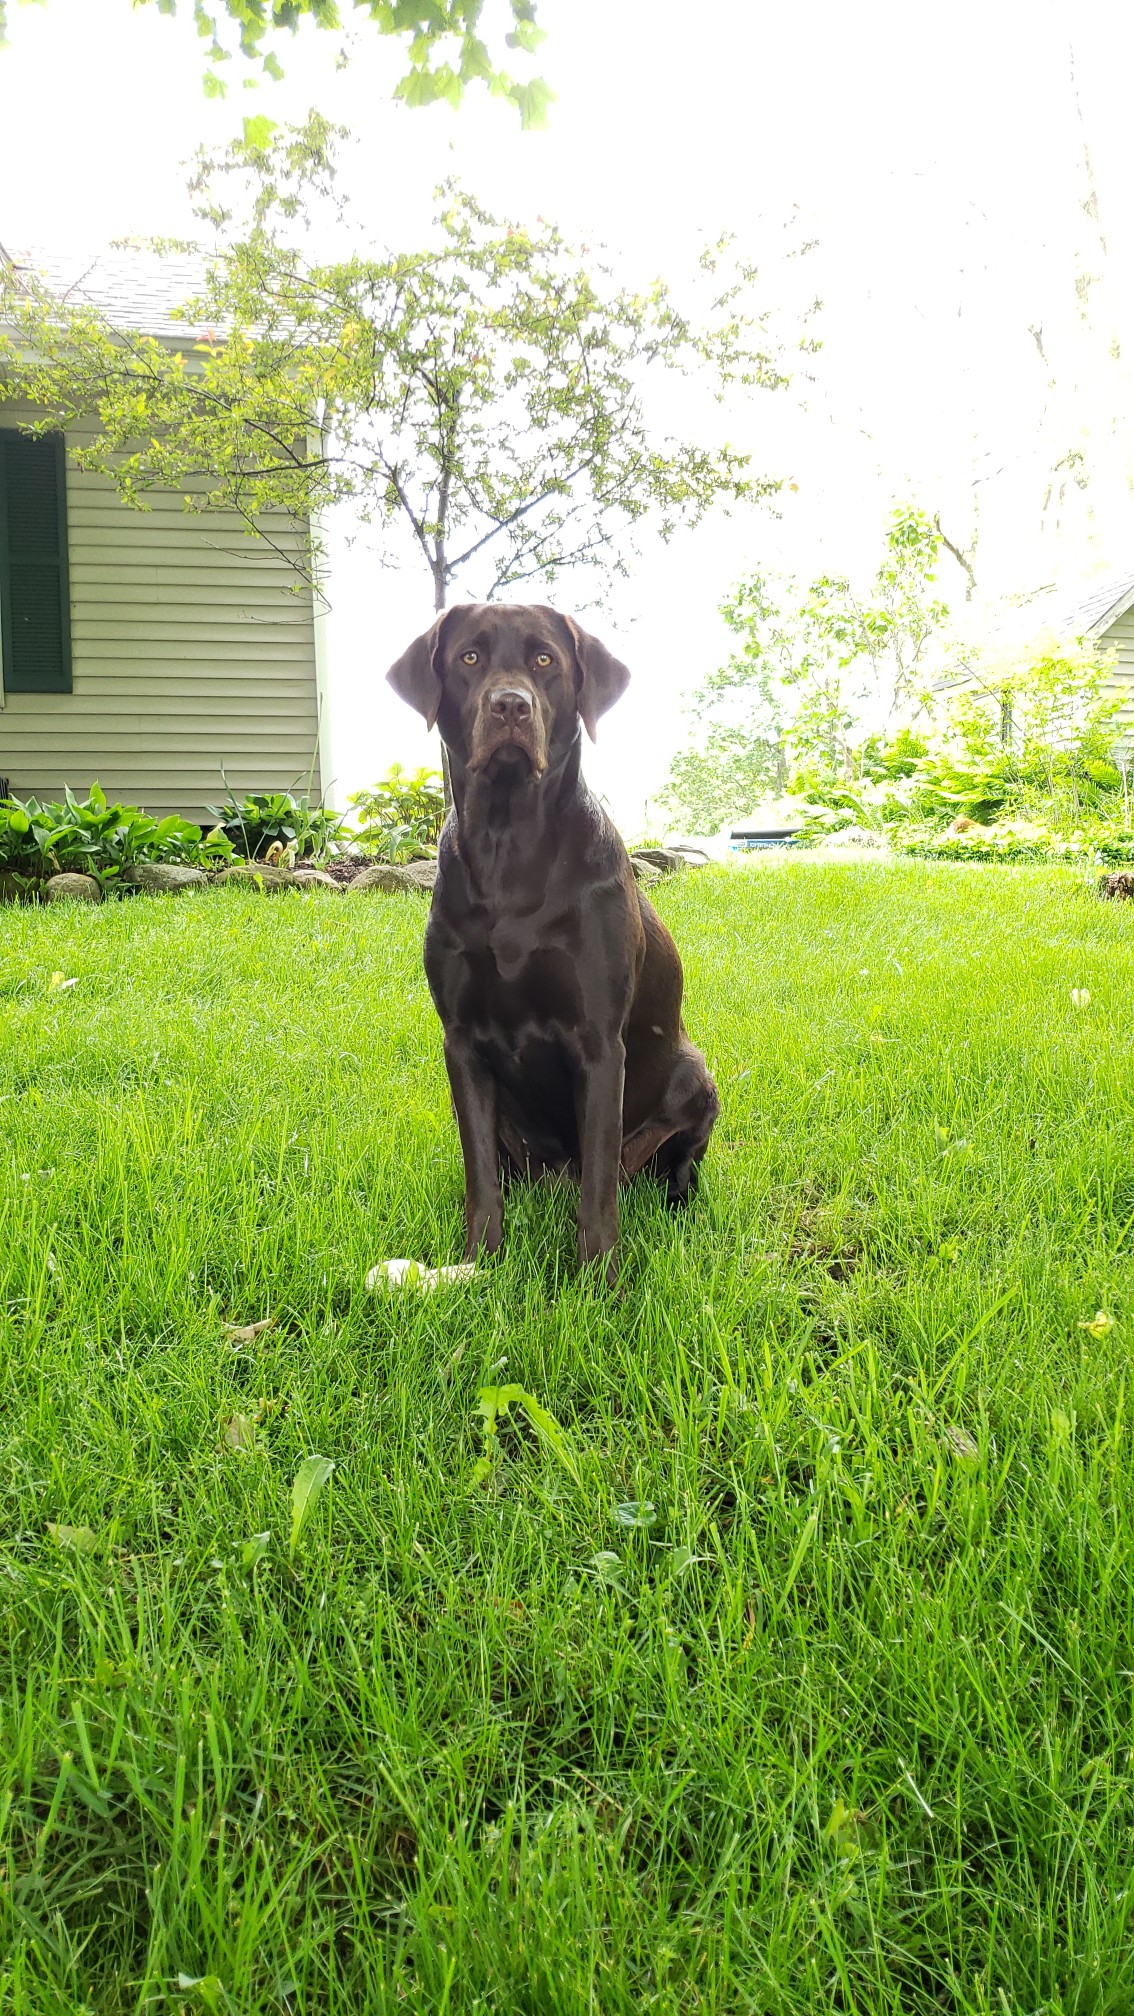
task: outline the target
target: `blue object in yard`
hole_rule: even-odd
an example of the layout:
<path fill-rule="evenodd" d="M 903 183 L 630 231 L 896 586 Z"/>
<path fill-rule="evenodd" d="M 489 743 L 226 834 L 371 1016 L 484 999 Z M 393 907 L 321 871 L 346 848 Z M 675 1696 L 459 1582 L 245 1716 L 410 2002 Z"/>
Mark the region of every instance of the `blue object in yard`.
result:
<path fill-rule="evenodd" d="M 801 827 L 759 828 L 754 826 L 742 825 L 730 830 L 730 846 L 732 851 L 748 851 L 759 848 L 790 846 L 798 836 Z"/>

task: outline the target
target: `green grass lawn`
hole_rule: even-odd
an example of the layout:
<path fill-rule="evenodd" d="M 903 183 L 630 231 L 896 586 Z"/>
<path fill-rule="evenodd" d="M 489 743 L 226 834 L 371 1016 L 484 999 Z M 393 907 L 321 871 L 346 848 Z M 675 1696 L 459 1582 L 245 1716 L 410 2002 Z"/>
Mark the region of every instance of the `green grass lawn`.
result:
<path fill-rule="evenodd" d="M 350 2012 L 954 2012 L 1049 2016 L 1134 2010 L 1134 1458 L 1127 1358 L 1134 1319 L 1134 912 L 1099 902 L 1069 871 L 796 864 L 679 877 L 658 898 L 686 956 L 688 1025 L 715 1070 L 724 1106 L 693 1212 L 670 1218 L 647 1187 L 625 1202 L 621 1300 L 576 1280 L 572 1191 L 556 1187 L 512 1194 L 505 1255 L 445 1294 L 365 1293 L 366 1270 L 383 1257 L 460 1258 L 460 1164 L 436 1025 L 419 965 L 425 901 L 244 894 L 0 915 L 0 2011 Z M 477 1393 L 506 1382 L 525 1388 L 561 1428 L 516 1405 L 487 1444 Z M 337 1466 L 292 1546 L 292 1480 L 312 1453 Z"/>

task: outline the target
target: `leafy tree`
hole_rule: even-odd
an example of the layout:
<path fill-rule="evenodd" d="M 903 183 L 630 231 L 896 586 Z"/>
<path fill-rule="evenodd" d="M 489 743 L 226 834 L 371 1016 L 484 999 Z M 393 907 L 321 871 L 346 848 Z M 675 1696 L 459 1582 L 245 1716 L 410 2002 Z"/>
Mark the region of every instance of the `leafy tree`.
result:
<path fill-rule="evenodd" d="M 658 800 L 690 833 L 715 834 L 728 820 L 742 816 L 784 783 L 782 745 L 775 741 L 755 739 L 742 728 L 718 722 L 709 726 L 703 743 L 680 750 L 672 760 L 668 778 Z"/>
<path fill-rule="evenodd" d="M 499 66 L 499 60 L 478 32 L 485 0 L 343 0 L 356 17 L 363 14 L 378 33 L 406 43 L 410 68 L 395 88 L 395 96 L 413 106 L 444 99 L 458 106 L 468 83 L 484 82 L 493 94 L 510 100 L 519 110 L 524 127 L 542 126 L 552 94 L 541 78 L 520 84 Z M 295 32 L 303 18 L 334 32 L 345 26 L 339 0 L 181 0 L 190 7 L 199 33 L 209 44 L 209 63 L 204 79 L 207 96 L 223 95 L 226 88 L 216 66 L 237 57 L 259 62 L 267 74 L 278 79 L 283 73 L 276 46 L 285 31 Z M 512 26 L 503 39 L 508 50 L 532 53 L 544 37 L 536 23 L 534 0 L 507 0 Z M 159 13 L 173 17 L 179 10 L 179 0 L 133 0 L 133 6 L 156 4 Z M 5 40 L 7 0 L 0 0 L 0 48 Z"/>
<path fill-rule="evenodd" d="M 704 314 L 686 313 L 659 279 L 642 294 L 616 285 L 544 223 L 534 233 L 496 220 L 453 183 L 442 188 L 433 240 L 426 249 L 331 261 L 311 259 L 302 240 L 316 200 L 333 195 L 336 130 L 317 116 L 283 134 L 254 131 L 219 160 L 201 159 L 195 184 L 198 210 L 219 235 L 192 321 L 219 334 L 183 348 L 113 327 L 95 310 L 58 299 L 32 278 L 2 299 L 8 374 L 54 427 L 95 422 L 75 459 L 110 476 L 127 502 L 140 506 L 153 486 L 182 489 L 194 507 L 230 506 L 261 532 L 280 509 L 301 525 L 326 507 L 349 500 L 361 516 L 399 525 L 428 569 L 438 610 L 455 582 L 485 598 L 527 581 L 552 582 L 567 567 L 625 570 L 623 537 L 649 516 L 663 539 L 716 504 L 758 495 L 775 485 L 749 473 L 745 455 L 659 436 L 647 418 L 646 385 L 665 371 L 702 372 L 718 395 L 731 383 L 776 387 L 784 382 L 762 320 L 743 312 L 751 273 L 727 270 L 721 246 L 703 259 Z"/>
<path fill-rule="evenodd" d="M 792 764 L 800 782 L 813 792 L 834 781 L 849 783 L 864 775 L 900 716 L 914 720 L 927 708 L 930 651 L 947 611 L 932 591 L 940 540 L 936 528 L 923 513 L 907 506 L 894 512 L 886 532 L 884 555 L 867 595 L 859 596 L 845 577 L 823 575 L 802 589 L 791 579 L 778 584 L 756 573 L 739 582 L 720 610 L 737 644 L 726 663 L 701 682 L 692 707 L 705 740 L 674 758 L 663 802 L 686 813 L 722 804 L 721 818 L 750 806 L 755 782 L 783 790 Z M 867 716 L 874 724 L 873 740 L 862 736 Z"/>
<path fill-rule="evenodd" d="M 884 557 L 874 579 L 870 596 L 860 603 L 843 583 L 847 617 L 844 633 L 854 655 L 845 664 L 869 669 L 859 695 L 882 704 L 882 732 L 888 733 L 899 715 L 919 716 L 930 705 L 927 662 L 931 646 L 949 613 L 946 604 L 933 593 L 936 566 L 943 541 L 937 523 L 915 508 L 907 506 L 894 511 L 886 532 Z"/>

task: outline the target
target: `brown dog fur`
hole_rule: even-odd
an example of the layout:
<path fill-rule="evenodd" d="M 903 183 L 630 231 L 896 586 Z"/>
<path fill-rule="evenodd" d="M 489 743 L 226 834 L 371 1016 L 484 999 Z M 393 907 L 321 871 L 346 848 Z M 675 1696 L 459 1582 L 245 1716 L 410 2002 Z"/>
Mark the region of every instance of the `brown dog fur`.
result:
<path fill-rule="evenodd" d="M 503 1225 L 502 1175 L 564 1171 L 579 1177 L 579 1261 L 601 1261 L 614 1280 L 619 1183 L 648 1168 L 673 1204 L 687 1199 L 719 1109 L 716 1087 L 681 1022 L 682 968 L 672 936 L 639 890 L 622 840 L 580 776 L 580 723 L 594 739 L 597 721 L 629 683 L 626 667 L 569 618 L 541 606 L 466 605 L 448 611 L 402 655 L 387 675 L 394 689 L 439 730 L 448 753 L 454 802 L 439 845 L 439 867 L 424 947 L 426 976 L 444 1031 L 445 1055 L 465 1164 L 467 1257 L 499 1247 Z"/>

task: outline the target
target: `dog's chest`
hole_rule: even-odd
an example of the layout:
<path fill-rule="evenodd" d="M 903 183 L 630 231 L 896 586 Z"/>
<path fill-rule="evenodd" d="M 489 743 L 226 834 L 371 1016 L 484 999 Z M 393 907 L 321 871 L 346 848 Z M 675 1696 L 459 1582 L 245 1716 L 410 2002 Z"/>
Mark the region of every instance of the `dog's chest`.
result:
<path fill-rule="evenodd" d="M 523 986 L 526 980 L 562 948 L 554 934 L 541 926 L 541 921 L 507 915 L 490 922 L 484 936 L 485 947 L 501 984 L 506 987 Z"/>
<path fill-rule="evenodd" d="M 581 1006 L 575 943 L 573 934 L 560 929 L 540 929 L 536 919 L 506 916 L 491 923 L 480 942 L 467 945 L 465 956 L 467 1018 L 484 1030 L 497 1029 L 516 1032 L 525 1026 L 572 1025 L 578 1018 Z"/>

